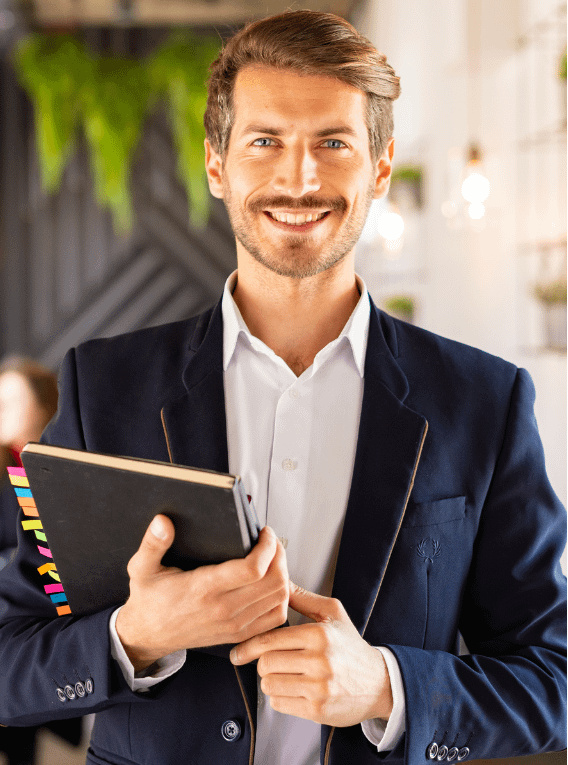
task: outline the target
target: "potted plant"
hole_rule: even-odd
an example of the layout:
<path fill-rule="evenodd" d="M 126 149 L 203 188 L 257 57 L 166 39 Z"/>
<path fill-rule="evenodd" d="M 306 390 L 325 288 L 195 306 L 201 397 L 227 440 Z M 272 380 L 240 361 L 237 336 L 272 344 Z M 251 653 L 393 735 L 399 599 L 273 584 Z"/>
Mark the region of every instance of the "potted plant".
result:
<path fill-rule="evenodd" d="M 567 344 L 567 283 L 566 278 L 559 278 L 548 282 L 535 285 L 533 293 L 536 298 L 544 308 L 546 340 L 546 347 L 556 350 L 566 350 Z"/>
<path fill-rule="evenodd" d="M 389 199 L 403 209 L 420 209 L 423 205 L 423 171 L 422 167 L 413 165 L 401 165 L 394 168 L 391 177 L 391 182 L 389 194 Z"/>
<path fill-rule="evenodd" d="M 413 323 L 416 306 L 414 298 L 407 295 L 396 295 L 385 299 L 384 304 L 386 310 L 396 318 L 400 319 L 409 323 Z"/>

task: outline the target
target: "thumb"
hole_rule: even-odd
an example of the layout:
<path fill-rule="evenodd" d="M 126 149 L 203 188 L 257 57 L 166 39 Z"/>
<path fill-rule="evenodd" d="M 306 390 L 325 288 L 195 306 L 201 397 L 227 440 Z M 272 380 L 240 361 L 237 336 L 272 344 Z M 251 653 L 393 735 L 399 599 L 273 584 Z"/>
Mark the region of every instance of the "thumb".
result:
<path fill-rule="evenodd" d="M 345 611 L 340 601 L 335 598 L 330 598 L 308 591 L 301 587 L 290 581 L 290 585 L 289 606 L 294 610 L 308 617 L 313 619 L 317 622 L 342 620 Z"/>
<path fill-rule="evenodd" d="M 139 548 L 128 564 L 128 572 L 130 577 L 143 578 L 157 573 L 162 569 L 161 560 L 165 552 L 171 545 L 174 539 L 175 531 L 172 521 L 166 516 L 161 514 L 154 517 L 143 538 Z"/>

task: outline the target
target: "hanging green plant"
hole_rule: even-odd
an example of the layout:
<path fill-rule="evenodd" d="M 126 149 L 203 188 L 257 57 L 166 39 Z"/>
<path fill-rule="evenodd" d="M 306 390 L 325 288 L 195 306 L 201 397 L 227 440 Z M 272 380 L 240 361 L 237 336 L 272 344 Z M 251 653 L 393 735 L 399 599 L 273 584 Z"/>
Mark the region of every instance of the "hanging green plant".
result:
<path fill-rule="evenodd" d="M 210 197 L 203 159 L 203 143 L 205 136 L 203 121 L 207 98 L 206 83 L 209 65 L 219 53 L 219 42 L 212 38 L 201 38 L 186 32 L 180 32 L 170 38 L 148 61 L 148 69 L 153 93 L 163 96 L 167 104 L 177 153 L 177 168 L 178 174 L 187 191 L 191 221 L 200 228 L 206 224 L 210 208 Z"/>
<path fill-rule="evenodd" d="M 59 188 L 65 167 L 76 147 L 79 128 L 83 129 L 88 146 L 97 201 L 111 209 L 116 230 L 126 232 L 132 228 L 133 212 L 129 178 L 132 159 L 141 136 L 145 117 L 159 98 L 163 98 L 168 108 L 178 157 L 178 173 L 187 193 L 192 224 L 205 226 L 209 215 L 210 201 L 203 159 L 203 118 L 207 95 L 206 83 L 208 66 L 218 53 L 219 41 L 209 38 L 199 38 L 186 32 L 176 34 L 145 62 L 119 57 L 90 55 L 81 43 L 68 36 L 33 34 L 22 41 L 15 51 L 14 61 L 20 82 L 34 105 L 37 147 L 43 188 L 50 194 Z"/>
<path fill-rule="evenodd" d="M 60 185 L 64 169 L 76 146 L 78 125 L 80 117 L 79 93 L 83 81 L 91 77 L 90 67 L 92 63 L 85 54 L 84 49 L 73 38 L 66 36 L 53 37 L 34 34 L 22 40 L 15 49 L 14 58 L 20 83 L 33 101 L 35 114 L 35 136 L 42 186 L 49 193 L 56 191 Z"/>
<path fill-rule="evenodd" d="M 118 59 L 105 56 L 97 59 L 91 69 L 92 75 L 83 85 L 80 94 L 84 131 L 89 147 L 96 199 L 102 205 L 108 205 L 112 210 L 117 230 L 125 232 L 132 228 L 133 211 L 129 182 L 131 160 L 140 139 L 150 96 L 150 85 L 147 71 L 138 61 L 127 59 Z"/>

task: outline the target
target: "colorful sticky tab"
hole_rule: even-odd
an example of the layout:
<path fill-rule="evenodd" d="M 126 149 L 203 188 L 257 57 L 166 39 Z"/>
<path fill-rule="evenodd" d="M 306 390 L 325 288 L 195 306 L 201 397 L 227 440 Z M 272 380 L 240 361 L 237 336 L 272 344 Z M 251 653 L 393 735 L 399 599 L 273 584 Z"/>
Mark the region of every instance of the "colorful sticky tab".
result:
<path fill-rule="evenodd" d="M 56 569 L 56 567 L 54 563 L 45 563 L 37 569 L 40 574 L 41 575 L 42 575 L 48 572 Z"/>
<path fill-rule="evenodd" d="M 51 551 L 47 548 L 38 545 L 38 549 L 40 553 L 46 557 L 53 558 Z"/>
<path fill-rule="evenodd" d="M 24 520 L 21 522 L 24 529 L 25 530 L 41 529 L 43 528 L 41 520 Z"/>
<path fill-rule="evenodd" d="M 58 574 L 57 573 L 53 571 L 50 571 L 48 572 L 50 577 L 59 582 L 60 582 L 60 578 Z"/>
<path fill-rule="evenodd" d="M 23 507 L 36 507 L 35 501 L 34 501 L 33 497 L 19 497 L 18 495 L 17 500 L 19 505 Z"/>
<path fill-rule="evenodd" d="M 15 491 L 17 497 L 23 497 L 32 498 L 32 494 L 30 489 L 25 488 L 21 488 L 15 487 L 14 491 Z"/>
<path fill-rule="evenodd" d="M 10 475 L 10 481 L 13 486 L 25 487 L 29 487 L 29 482 L 27 478 L 22 476 L 16 476 Z"/>
<path fill-rule="evenodd" d="M 67 600 L 66 595 L 62 592 L 62 593 L 55 594 L 51 594 L 50 597 L 53 603 L 62 602 L 68 601 Z"/>
<path fill-rule="evenodd" d="M 11 475 L 26 477 L 26 473 L 24 468 L 22 467 L 7 467 L 7 472 Z"/>
<path fill-rule="evenodd" d="M 39 514 L 36 507 L 22 507 L 23 514 L 27 516 L 30 516 L 39 517 Z"/>
<path fill-rule="evenodd" d="M 49 585 L 45 585 L 44 587 L 45 591 L 47 594 L 59 592 L 63 592 L 63 586 L 60 584 L 51 584 Z"/>
<path fill-rule="evenodd" d="M 69 606 L 65 605 L 66 606 L 58 606 L 56 610 L 57 610 L 58 615 L 62 615 L 71 614 L 71 610 Z"/>
<path fill-rule="evenodd" d="M 45 534 L 43 532 L 36 530 L 34 532 L 37 539 L 39 539 L 39 540 L 47 543 L 47 539 Z"/>

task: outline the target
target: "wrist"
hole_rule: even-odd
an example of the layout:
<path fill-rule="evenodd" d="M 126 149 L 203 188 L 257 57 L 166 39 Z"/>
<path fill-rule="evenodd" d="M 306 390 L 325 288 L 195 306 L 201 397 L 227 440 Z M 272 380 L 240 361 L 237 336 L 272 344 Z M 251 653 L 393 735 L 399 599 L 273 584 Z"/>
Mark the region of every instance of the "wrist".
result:
<path fill-rule="evenodd" d="M 131 622 L 129 613 L 125 604 L 118 612 L 115 624 L 116 633 L 125 652 L 134 669 L 135 674 L 141 673 L 161 658 L 162 654 L 159 652 L 151 650 L 146 644 L 145 640 L 140 630 Z"/>
<path fill-rule="evenodd" d="M 377 672 L 374 686 L 378 689 L 375 701 L 373 705 L 373 712 L 372 717 L 377 718 L 387 723 L 393 711 L 393 697 L 388 668 L 385 660 L 381 652 L 373 647 L 373 651 L 377 660 Z"/>

